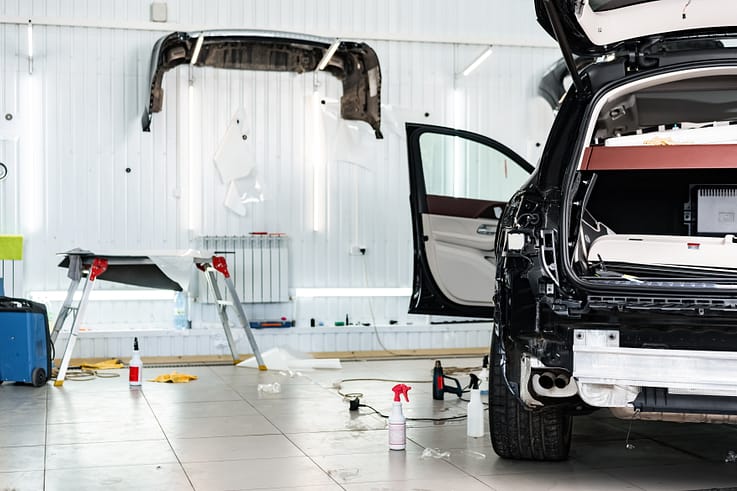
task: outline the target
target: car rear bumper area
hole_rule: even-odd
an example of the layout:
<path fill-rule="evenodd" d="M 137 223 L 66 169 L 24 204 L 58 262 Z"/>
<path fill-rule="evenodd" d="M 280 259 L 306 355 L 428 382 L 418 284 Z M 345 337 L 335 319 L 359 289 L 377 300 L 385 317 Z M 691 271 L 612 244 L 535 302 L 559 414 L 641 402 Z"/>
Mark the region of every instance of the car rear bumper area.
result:
<path fill-rule="evenodd" d="M 629 408 L 640 412 L 726 414 L 737 414 L 737 352 L 682 350 L 619 347 L 619 331 L 576 329 L 574 333 L 574 366 L 573 375 L 579 390 L 579 395 L 584 402 L 594 407 Z"/>

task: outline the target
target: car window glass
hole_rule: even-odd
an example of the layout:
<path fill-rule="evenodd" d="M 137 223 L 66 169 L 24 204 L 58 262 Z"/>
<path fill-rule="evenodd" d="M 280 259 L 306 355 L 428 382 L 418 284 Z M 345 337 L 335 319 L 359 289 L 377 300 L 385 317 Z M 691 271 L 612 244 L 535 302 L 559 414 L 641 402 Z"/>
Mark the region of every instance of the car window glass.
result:
<path fill-rule="evenodd" d="M 423 133 L 419 139 L 426 194 L 463 198 L 468 198 L 500 202 L 507 202 L 512 195 L 529 177 L 529 173 L 498 150 L 477 142 L 456 136 L 434 133 Z"/>

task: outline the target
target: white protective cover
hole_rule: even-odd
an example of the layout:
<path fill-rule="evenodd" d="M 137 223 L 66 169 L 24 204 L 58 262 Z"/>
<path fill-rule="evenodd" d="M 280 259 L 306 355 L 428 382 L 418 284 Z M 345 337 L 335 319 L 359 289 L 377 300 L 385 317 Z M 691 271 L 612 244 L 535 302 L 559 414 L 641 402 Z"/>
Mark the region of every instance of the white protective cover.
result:
<path fill-rule="evenodd" d="M 737 143 L 737 125 L 720 125 L 704 127 L 676 129 L 609 138 L 605 142 L 605 146 L 611 147 L 632 146 L 704 145 L 709 144 L 733 144 Z"/>
<path fill-rule="evenodd" d="M 588 256 L 589 262 L 597 262 L 601 259 L 605 262 L 616 262 L 652 265 L 665 265 L 724 268 L 737 268 L 737 245 L 734 241 L 734 236 L 716 237 L 670 236 L 648 235 L 629 235 L 619 234 L 599 237 L 591 245 Z"/>

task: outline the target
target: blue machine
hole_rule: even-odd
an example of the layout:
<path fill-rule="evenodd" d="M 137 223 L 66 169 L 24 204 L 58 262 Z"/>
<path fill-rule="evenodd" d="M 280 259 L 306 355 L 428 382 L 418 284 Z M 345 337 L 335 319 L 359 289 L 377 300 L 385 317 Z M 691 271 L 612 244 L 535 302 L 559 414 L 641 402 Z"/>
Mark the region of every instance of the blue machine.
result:
<path fill-rule="evenodd" d="M 47 313 L 45 305 L 27 300 L 5 297 L 0 297 L 0 382 L 9 381 L 30 383 L 37 387 L 45 384 L 51 376 L 51 345 Z"/>

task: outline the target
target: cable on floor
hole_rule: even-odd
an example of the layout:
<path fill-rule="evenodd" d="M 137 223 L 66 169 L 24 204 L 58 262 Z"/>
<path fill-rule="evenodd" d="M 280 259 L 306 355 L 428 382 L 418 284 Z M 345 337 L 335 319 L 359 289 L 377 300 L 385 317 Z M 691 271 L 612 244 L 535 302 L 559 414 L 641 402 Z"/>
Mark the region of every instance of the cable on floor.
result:
<path fill-rule="evenodd" d="M 467 418 L 467 415 L 460 415 L 456 416 L 439 418 L 427 418 L 405 417 L 406 421 L 445 421 L 458 420 Z M 389 416 L 382 413 L 376 409 L 369 405 L 359 403 L 356 407 L 364 407 L 371 410 L 374 413 L 385 419 L 389 419 Z"/>
<path fill-rule="evenodd" d="M 84 369 L 77 367 L 69 368 L 64 379 L 71 381 L 88 381 L 93 380 L 96 378 L 115 378 L 120 377 L 120 373 L 110 372 L 106 372 L 98 370 L 88 369 Z M 52 375 L 51 380 L 56 380 L 58 373 L 58 369 L 54 368 L 52 371 Z"/>

